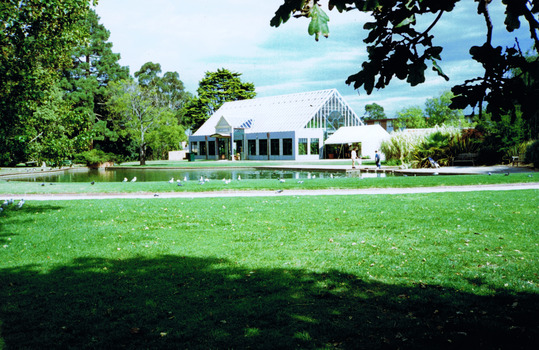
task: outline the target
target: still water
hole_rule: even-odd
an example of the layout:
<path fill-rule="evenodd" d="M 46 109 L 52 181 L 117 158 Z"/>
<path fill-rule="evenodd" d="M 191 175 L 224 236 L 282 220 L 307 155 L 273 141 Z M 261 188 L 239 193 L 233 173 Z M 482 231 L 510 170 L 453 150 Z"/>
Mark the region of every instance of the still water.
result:
<path fill-rule="evenodd" d="M 146 182 L 155 181 L 168 181 L 172 179 L 177 180 L 197 181 L 202 177 L 212 180 L 233 179 L 264 179 L 277 179 L 281 178 L 288 179 L 329 178 L 332 177 L 347 177 L 344 172 L 309 171 L 279 170 L 264 169 L 266 170 L 244 168 L 240 169 L 212 169 L 122 169 L 106 170 L 102 169 L 96 170 L 73 170 L 51 174 L 41 174 L 37 173 L 16 179 L 10 181 L 54 182 L 121 182 L 126 178 L 130 180 L 136 177 L 138 181 Z M 362 177 L 376 177 L 385 176 L 385 174 L 372 174 L 362 173 Z"/>

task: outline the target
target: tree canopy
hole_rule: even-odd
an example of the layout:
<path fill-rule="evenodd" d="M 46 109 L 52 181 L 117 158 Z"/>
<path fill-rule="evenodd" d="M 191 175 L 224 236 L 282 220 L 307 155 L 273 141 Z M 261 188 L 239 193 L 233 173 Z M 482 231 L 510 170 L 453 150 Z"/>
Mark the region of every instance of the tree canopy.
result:
<path fill-rule="evenodd" d="M 445 79 L 449 79 L 442 69 L 441 63 L 443 46 L 436 42 L 432 30 L 443 16 L 460 6 L 459 0 L 328 0 L 328 9 L 341 12 L 358 11 L 370 14 L 374 21 L 364 23 L 363 27 L 368 33 L 364 41 L 367 45 L 368 59 L 362 63 L 360 71 L 348 77 L 346 82 L 357 89 L 362 88 L 369 94 L 375 89 L 385 88 L 394 77 L 407 81 L 412 87 L 425 82 L 425 72 L 429 67 Z M 508 113 L 515 115 L 515 105 L 521 106 L 524 117 L 529 120 L 537 117 L 537 97 L 539 93 L 539 61 L 537 57 L 539 46 L 539 0 L 502 0 L 505 10 L 505 30 L 512 32 L 523 24 L 527 24 L 530 37 L 534 44 L 534 58 L 530 59 L 521 49 L 517 38 L 514 47 L 493 46 L 493 25 L 489 6 L 492 0 L 475 0 L 478 16 L 485 24 L 486 41 L 482 44 L 470 47 L 470 54 L 473 59 L 482 64 L 484 75 L 476 78 L 471 77 L 462 84 L 453 87 L 452 108 L 464 109 L 470 105 L 482 115 L 484 107 L 496 119 Z M 317 41 L 320 35 L 327 37 L 329 33 L 329 16 L 323 11 L 319 0 L 284 0 L 283 4 L 279 7 L 271 21 L 271 26 L 278 26 L 289 20 L 291 16 L 310 17 L 309 32 Z M 415 27 L 419 17 L 433 18 L 431 24 L 425 30 Z"/>
<path fill-rule="evenodd" d="M 30 144 L 40 141 L 43 137 L 47 137 L 50 129 L 40 127 L 47 124 L 49 120 L 39 120 L 45 118 L 56 118 L 63 120 L 70 117 L 67 109 L 62 106 L 62 99 L 57 98 L 58 91 L 59 73 L 71 64 L 71 50 L 86 37 L 86 28 L 78 26 L 90 10 L 91 0 L 29 0 L 27 1 L 1 1 L 0 6 L 0 22 L 2 26 L 0 37 L 0 108 L 0 164 L 14 164 L 32 156 L 32 150 L 39 149 Z M 43 113 L 54 109 L 57 113 Z"/>
<path fill-rule="evenodd" d="M 200 81 L 197 91 L 198 96 L 194 98 L 186 105 L 184 117 L 184 124 L 188 126 L 193 130 L 197 129 L 216 111 L 226 102 L 255 98 L 256 95 L 254 83 L 242 82 L 240 78 L 242 74 L 234 72 L 222 68 L 214 72 L 206 72 L 204 78 Z"/>
<path fill-rule="evenodd" d="M 375 120 L 387 118 L 383 107 L 375 103 L 371 103 L 373 104 L 369 104 L 365 105 L 365 112 L 363 118 L 365 120 Z"/>

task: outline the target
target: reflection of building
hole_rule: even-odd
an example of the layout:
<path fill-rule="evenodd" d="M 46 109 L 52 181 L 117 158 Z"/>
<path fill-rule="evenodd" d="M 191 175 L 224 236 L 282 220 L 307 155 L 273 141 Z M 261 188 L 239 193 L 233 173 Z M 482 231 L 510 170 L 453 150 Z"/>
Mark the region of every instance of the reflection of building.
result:
<path fill-rule="evenodd" d="M 325 140 L 342 127 L 359 127 L 363 125 L 362 121 L 349 106 L 336 89 L 326 90 L 229 102 L 224 104 L 189 138 L 190 152 L 195 154 L 195 159 L 229 159 L 232 153 L 236 158 L 255 160 L 302 160 L 328 158 L 324 153 Z"/>

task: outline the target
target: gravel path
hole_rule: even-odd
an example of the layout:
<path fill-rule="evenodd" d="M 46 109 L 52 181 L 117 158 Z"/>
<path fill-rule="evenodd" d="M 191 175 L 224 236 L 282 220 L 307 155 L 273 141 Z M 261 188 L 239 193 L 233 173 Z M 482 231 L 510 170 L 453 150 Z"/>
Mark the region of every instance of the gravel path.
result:
<path fill-rule="evenodd" d="M 382 188 L 360 189 L 335 189 L 313 190 L 253 191 L 227 191 L 205 192 L 176 192 L 154 193 L 106 193 L 84 194 L 33 194 L 1 195 L 5 198 L 12 198 L 19 199 L 23 196 L 25 200 L 72 200 L 95 199 L 122 198 L 202 198 L 225 197 L 249 197 L 272 196 L 339 195 L 371 195 L 375 194 L 380 195 L 384 194 L 388 195 L 422 193 L 461 192 L 492 191 L 523 190 L 539 190 L 539 182 L 535 183 L 515 184 L 504 184 L 461 186 L 413 187 L 415 188 Z"/>

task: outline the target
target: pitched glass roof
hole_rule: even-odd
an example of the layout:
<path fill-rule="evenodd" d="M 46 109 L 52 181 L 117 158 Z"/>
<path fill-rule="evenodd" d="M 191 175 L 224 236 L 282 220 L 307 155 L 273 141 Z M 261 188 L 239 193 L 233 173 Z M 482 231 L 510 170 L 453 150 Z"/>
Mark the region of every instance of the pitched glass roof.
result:
<path fill-rule="evenodd" d="M 320 119 L 321 123 L 317 123 L 318 127 L 327 127 L 325 120 L 336 111 L 343 115 L 345 126 L 363 125 L 361 121 L 344 100 L 336 89 L 325 90 L 245 100 L 224 103 L 194 134 L 193 136 L 214 134 L 216 125 L 223 116 L 234 128 L 246 128 L 249 133 L 263 132 L 291 131 L 313 126 L 313 119 Z"/>

